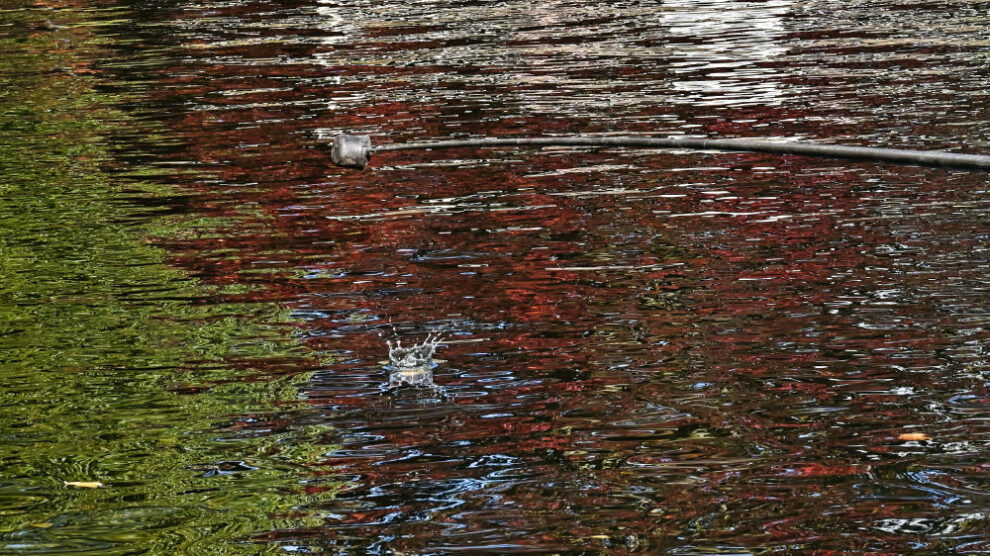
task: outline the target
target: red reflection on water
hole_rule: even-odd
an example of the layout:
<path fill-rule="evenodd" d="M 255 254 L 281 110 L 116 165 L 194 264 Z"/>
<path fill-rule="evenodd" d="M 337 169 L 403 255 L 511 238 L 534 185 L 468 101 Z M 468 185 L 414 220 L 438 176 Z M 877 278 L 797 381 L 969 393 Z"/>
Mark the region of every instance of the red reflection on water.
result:
<path fill-rule="evenodd" d="M 212 178 L 184 184 L 194 195 L 188 211 L 216 222 L 160 241 L 177 264 L 209 282 L 251 286 L 224 301 L 277 304 L 295 312 L 294 331 L 326 361 L 307 388 L 308 415 L 338 429 L 340 446 L 313 466 L 331 465 L 348 486 L 332 500 L 306 510 L 327 517 L 324 529 L 270 531 L 262 540 L 371 551 L 509 550 L 658 552 L 691 545 L 832 551 L 906 550 L 920 539 L 882 519 L 930 519 L 949 531 L 962 487 L 926 484 L 914 470 L 951 464 L 966 485 L 985 477 L 987 470 L 968 461 L 978 449 L 966 443 L 984 432 L 977 420 L 953 418 L 963 392 L 984 399 L 986 385 L 963 374 L 950 353 L 960 345 L 966 314 L 979 314 L 979 300 L 965 288 L 977 281 L 980 267 L 963 256 L 982 242 L 965 227 L 986 233 L 985 221 L 937 203 L 970 203 L 978 178 L 937 171 L 745 154 L 459 151 L 378 155 L 364 173 L 333 168 L 312 135 L 316 129 L 372 129 L 394 137 L 603 131 L 603 117 L 549 118 L 510 112 L 504 118 L 448 117 L 470 107 L 485 114 L 499 94 L 553 91 L 553 85 L 446 86 L 455 107 L 397 99 L 414 79 L 459 71 L 457 67 L 274 63 L 270 56 L 325 56 L 333 47 L 306 43 L 275 49 L 267 43 L 212 45 L 206 38 L 185 45 L 202 50 L 202 58 L 159 70 L 155 101 L 177 109 L 168 125 L 187 145 L 174 159 L 211 165 Z M 442 329 L 449 340 L 434 375 L 448 397 L 421 391 L 386 392 L 385 343 L 394 330 L 407 342 Z M 754 123 L 816 116 L 815 109 L 746 108 L 706 123 L 705 132 L 755 134 Z M 395 30 L 372 27 L 358 47 L 372 53 L 457 46 L 441 39 L 393 41 L 386 38 L 433 29 L 427 24 Z M 922 425 L 940 430 L 930 445 L 904 446 L 896 431 Z M 228 17 L 264 18 L 241 6 L 218 11 Z M 345 110 L 327 108 L 349 95 L 363 96 Z M 829 84 L 791 78 L 791 85 L 829 88 Z M 652 105 L 640 115 L 668 115 L 672 110 Z M 929 550 L 954 544 L 926 538 Z M 634 131 L 657 125 L 649 120 L 629 126 Z M 464 90 L 484 93 L 464 101 Z"/>

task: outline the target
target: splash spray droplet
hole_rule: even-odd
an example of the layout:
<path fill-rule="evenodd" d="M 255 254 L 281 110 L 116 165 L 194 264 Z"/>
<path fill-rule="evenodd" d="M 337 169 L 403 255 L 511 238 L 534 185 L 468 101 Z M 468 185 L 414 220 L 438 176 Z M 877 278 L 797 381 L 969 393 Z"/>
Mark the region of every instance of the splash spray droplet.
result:
<path fill-rule="evenodd" d="M 430 333 L 422 342 L 409 347 L 402 346 L 401 341 L 397 337 L 394 346 L 390 340 L 386 340 L 389 350 L 389 387 L 394 388 L 404 385 L 440 389 L 433 381 L 433 370 L 437 365 L 433 357 L 438 345 L 442 340 L 440 333 Z"/>

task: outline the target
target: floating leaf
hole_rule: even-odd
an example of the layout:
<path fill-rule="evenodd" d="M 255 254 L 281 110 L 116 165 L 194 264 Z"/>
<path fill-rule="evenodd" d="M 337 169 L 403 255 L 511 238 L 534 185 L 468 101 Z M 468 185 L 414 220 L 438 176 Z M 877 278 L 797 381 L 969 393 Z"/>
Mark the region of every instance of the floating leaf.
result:
<path fill-rule="evenodd" d="M 932 439 L 928 434 L 922 433 L 903 433 L 898 436 L 898 440 L 905 441 L 924 441 Z"/>
<path fill-rule="evenodd" d="M 63 481 L 65 487 L 88 488 L 92 489 L 104 487 L 103 483 L 99 482 L 77 482 Z"/>

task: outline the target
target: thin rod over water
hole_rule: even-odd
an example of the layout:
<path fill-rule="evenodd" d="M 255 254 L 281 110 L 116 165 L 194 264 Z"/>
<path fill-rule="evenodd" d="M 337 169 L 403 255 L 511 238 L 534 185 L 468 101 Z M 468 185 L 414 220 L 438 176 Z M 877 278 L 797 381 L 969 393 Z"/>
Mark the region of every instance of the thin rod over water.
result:
<path fill-rule="evenodd" d="M 372 146 L 369 136 L 340 134 L 333 139 L 332 161 L 339 166 L 364 168 L 374 153 L 405 150 L 429 150 L 451 148 L 516 146 L 521 147 L 574 146 L 603 147 L 623 147 L 758 152 L 849 159 L 869 160 L 918 165 L 990 170 L 990 156 L 946 152 L 832 145 L 791 142 L 780 140 L 738 139 L 714 139 L 679 137 L 659 138 L 610 136 L 606 137 L 573 136 L 512 138 L 492 137 L 400 143 Z"/>

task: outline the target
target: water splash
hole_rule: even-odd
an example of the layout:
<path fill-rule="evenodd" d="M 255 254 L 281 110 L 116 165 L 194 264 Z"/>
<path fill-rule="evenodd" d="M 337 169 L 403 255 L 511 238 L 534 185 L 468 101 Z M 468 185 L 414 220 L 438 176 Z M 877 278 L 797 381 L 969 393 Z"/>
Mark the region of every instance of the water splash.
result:
<path fill-rule="evenodd" d="M 394 346 L 390 340 L 386 340 L 389 350 L 389 388 L 396 388 L 404 385 L 437 389 L 442 389 L 433 382 L 433 370 L 437 365 L 437 361 L 432 358 L 438 345 L 442 340 L 442 336 L 438 333 L 431 333 L 421 342 L 408 347 L 402 346 L 400 339 L 396 338 Z"/>

